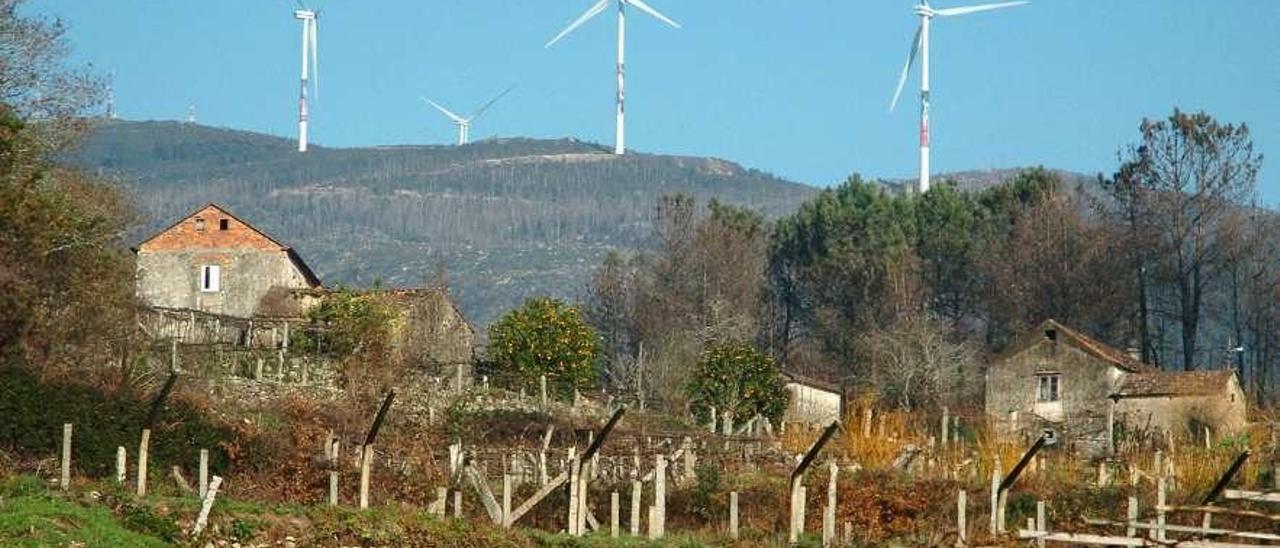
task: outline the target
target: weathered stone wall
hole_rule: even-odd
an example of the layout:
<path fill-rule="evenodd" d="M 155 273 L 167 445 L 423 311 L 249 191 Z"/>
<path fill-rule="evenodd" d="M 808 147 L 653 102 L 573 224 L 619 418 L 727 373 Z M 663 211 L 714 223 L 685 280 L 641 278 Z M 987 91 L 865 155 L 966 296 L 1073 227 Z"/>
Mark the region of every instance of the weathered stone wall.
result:
<path fill-rule="evenodd" d="M 136 284 L 138 296 L 147 304 L 163 308 L 190 309 L 238 317 L 249 317 L 254 314 L 262 297 L 273 287 L 307 287 L 307 281 L 285 252 L 227 248 L 213 249 L 158 251 L 139 250 L 137 257 L 137 277 Z M 200 287 L 203 265 L 218 265 L 220 269 L 220 280 L 218 292 L 203 292 Z"/>
<path fill-rule="evenodd" d="M 1064 342 L 1045 337 L 1024 350 L 988 367 L 986 383 L 986 409 L 1002 434 L 1008 435 L 1020 432 L 1036 435 L 1041 427 L 1052 427 L 1058 430 L 1068 444 L 1105 447 L 1109 398 L 1122 378 L 1123 370 Z M 1061 401 L 1049 404 L 1037 402 L 1037 374 L 1056 373 L 1060 375 Z"/>

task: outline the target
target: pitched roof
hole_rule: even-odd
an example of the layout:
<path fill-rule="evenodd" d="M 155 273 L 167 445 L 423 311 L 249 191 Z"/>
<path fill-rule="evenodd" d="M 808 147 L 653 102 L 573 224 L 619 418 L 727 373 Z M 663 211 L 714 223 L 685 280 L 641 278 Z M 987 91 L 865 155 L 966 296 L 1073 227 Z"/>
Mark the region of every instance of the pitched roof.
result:
<path fill-rule="evenodd" d="M 1065 342 L 1086 353 L 1128 372 L 1155 371 L 1153 367 L 1138 360 L 1115 348 L 1063 325 L 1053 319 L 1047 319 L 1039 325 L 1039 328 L 1024 334 L 1012 348 L 996 357 L 993 361 L 1003 361 L 1044 340 L 1046 333 L 1052 331 L 1055 335 L 1056 340 Z"/>
<path fill-rule="evenodd" d="M 1131 397 L 1180 396 L 1197 396 L 1222 394 L 1235 374 L 1234 370 L 1174 371 L 1160 371 L 1133 373 L 1125 376 L 1124 381 L 1113 396 L 1118 398 Z"/>
<path fill-rule="evenodd" d="M 843 395 L 843 391 L 840 385 L 830 382 L 803 375 L 790 371 L 785 370 L 780 373 L 787 381 Z"/>
<path fill-rule="evenodd" d="M 319 287 L 323 285 L 318 277 L 293 248 L 280 242 L 269 234 L 237 216 L 219 204 L 211 202 L 194 209 L 178 219 L 173 223 L 146 238 L 130 249 L 136 253 L 146 244 L 163 234 L 173 229 L 188 219 L 208 208 L 213 208 L 236 221 L 273 244 L 278 246 L 280 250 L 285 252 L 291 261 L 298 269 L 311 286 Z"/>

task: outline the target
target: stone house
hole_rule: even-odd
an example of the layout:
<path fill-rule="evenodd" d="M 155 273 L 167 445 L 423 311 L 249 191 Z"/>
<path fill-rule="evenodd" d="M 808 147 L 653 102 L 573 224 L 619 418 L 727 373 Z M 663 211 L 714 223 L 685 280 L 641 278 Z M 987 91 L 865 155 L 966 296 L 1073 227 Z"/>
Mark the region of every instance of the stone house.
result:
<path fill-rule="evenodd" d="M 1243 427 L 1247 406 L 1233 371 L 1163 372 L 1129 355 L 1049 319 L 1021 337 L 1009 350 L 991 360 L 986 373 L 985 408 L 1001 436 L 1036 435 L 1044 428 L 1054 428 L 1066 445 L 1097 455 L 1111 450 L 1117 423 L 1132 430 L 1146 425 L 1164 430 L 1195 421 L 1209 421 L 1212 431 L 1226 434 Z"/>
<path fill-rule="evenodd" d="M 157 308 L 191 310 L 247 319 L 255 315 L 263 298 L 274 288 L 305 289 L 321 288 L 321 282 L 293 248 L 285 245 L 216 204 L 211 203 L 200 208 L 140 243 L 134 249 L 136 256 L 136 293 L 146 305 Z"/>
<path fill-rule="evenodd" d="M 789 395 L 788 405 L 781 419 L 788 422 L 804 423 L 816 426 L 825 426 L 834 421 L 841 420 L 845 404 L 844 390 L 838 385 L 791 372 L 783 371 L 784 387 Z"/>

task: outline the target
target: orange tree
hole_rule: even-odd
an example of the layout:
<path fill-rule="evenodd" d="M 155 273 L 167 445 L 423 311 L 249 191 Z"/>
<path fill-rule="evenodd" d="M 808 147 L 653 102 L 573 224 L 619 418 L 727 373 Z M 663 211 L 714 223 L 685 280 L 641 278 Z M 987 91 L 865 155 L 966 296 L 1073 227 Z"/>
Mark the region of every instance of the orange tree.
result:
<path fill-rule="evenodd" d="M 509 312 L 489 328 L 490 340 L 490 358 L 498 372 L 526 385 L 537 382 L 540 375 L 547 375 L 549 387 L 564 397 L 571 395 L 575 389 L 582 389 L 593 385 L 597 378 L 596 362 L 599 346 L 598 336 L 581 318 L 579 309 L 552 298 L 541 297 L 528 299 L 521 307 Z"/>
<path fill-rule="evenodd" d="M 721 414 L 728 409 L 737 421 L 746 421 L 758 414 L 772 420 L 779 418 L 785 410 L 788 400 L 788 395 L 778 368 L 772 359 L 747 342 L 739 341 L 729 341 L 714 344 L 705 351 L 687 388 L 690 398 L 694 404 L 694 411 L 700 420 L 707 420 L 712 406 Z"/>

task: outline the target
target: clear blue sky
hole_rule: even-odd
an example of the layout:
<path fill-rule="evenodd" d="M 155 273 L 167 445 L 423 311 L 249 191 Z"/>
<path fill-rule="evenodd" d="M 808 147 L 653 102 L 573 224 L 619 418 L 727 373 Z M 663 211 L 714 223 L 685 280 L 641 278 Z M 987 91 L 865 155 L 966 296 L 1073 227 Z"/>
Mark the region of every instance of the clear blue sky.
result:
<path fill-rule="evenodd" d="M 1038 164 L 1090 173 L 1114 170 L 1117 148 L 1136 139 L 1141 118 L 1166 116 L 1175 106 L 1250 125 L 1256 146 L 1267 156 L 1258 185 L 1267 204 L 1280 203 L 1280 0 L 1038 0 L 1025 7 L 935 21 L 932 33 L 934 172 Z M 917 22 L 909 0 L 650 0 L 650 4 L 681 23 L 684 29 L 672 30 L 632 9 L 628 29 L 628 146 L 640 151 L 721 157 L 807 183 L 831 185 L 855 171 L 878 177 L 912 176 L 916 168 L 918 74 L 914 73 L 896 113 L 886 110 Z M 320 96 L 313 106 L 313 141 L 329 146 L 451 142 L 455 128 L 417 99 L 424 93 L 456 110 L 470 111 L 511 83 L 521 86 L 474 125 L 473 138 L 496 136 L 574 137 L 612 143 L 614 20 L 611 10 L 547 51 L 543 44 L 592 2 L 588 0 L 311 0 L 320 13 Z M 300 28 L 288 0 L 30 0 L 28 12 L 60 16 L 69 24 L 76 57 L 114 74 L 118 113 L 129 119 L 181 119 L 195 102 L 201 123 L 288 135 L 295 134 Z M 935 7 L 977 3 L 982 0 L 937 1 Z"/>

